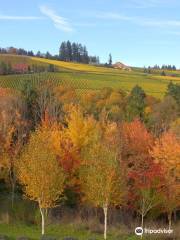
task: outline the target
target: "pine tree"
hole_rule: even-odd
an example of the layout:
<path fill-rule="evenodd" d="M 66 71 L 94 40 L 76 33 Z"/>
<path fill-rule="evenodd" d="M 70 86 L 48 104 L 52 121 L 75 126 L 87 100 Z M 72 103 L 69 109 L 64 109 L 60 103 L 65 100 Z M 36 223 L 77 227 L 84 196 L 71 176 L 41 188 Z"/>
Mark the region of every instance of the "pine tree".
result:
<path fill-rule="evenodd" d="M 78 62 L 78 47 L 76 43 L 72 43 L 72 61 L 77 62 Z"/>
<path fill-rule="evenodd" d="M 109 66 L 112 66 L 112 56 L 113 55 L 109 54 L 109 63 L 108 61 Z"/>
<path fill-rule="evenodd" d="M 72 49 L 71 42 L 69 41 L 67 41 L 66 48 L 66 61 L 72 61 Z"/>
<path fill-rule="evenodd" d="M 139 119 L 143 120 L 144 116 L 144 112 L 146 104 L 145 103 L 145 99 L 146 95 L 143 89 L 137 85 L 132 90 L 129 97 L 128 98 L 128 103 L 126 109 L 126 117 L 128 121 L 131 121 L 135 119 L 135 118 L 139 118 Z"/>
<path fill-rule="evenodd" d="M 60 60 L 65 61 L 66 61 L 66 43 L 64 42 L 62 42 L 60 47 L 59 54 Z"/>

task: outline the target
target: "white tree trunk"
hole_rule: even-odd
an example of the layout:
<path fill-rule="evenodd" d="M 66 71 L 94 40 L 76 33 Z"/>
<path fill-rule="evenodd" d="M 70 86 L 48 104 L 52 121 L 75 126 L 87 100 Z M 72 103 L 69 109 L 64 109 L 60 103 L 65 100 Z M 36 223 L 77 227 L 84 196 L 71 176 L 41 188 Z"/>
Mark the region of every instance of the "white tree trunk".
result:
<path fill-rule="evenodd" d="M 169 212 L 168 215 L 169 229 L 170 230 L 171 230 L 172 224 L 172 212 Z"/>
<path fill-rule="evenodd" d="M 142 213 L 141 218 L 141 226 L 143 229 L 144 225 L 144 215 Z"/>
<path fill-rule="evenodd" d="M 42 235 L 46 234 L 45 233 L 45 222 L 44 209 L 40 208 L 41 218 L 42 219 L 41 223 Z"/>
<path fill-rule="evenodd" d="M 142 206 L 141 213 L 141 226 L 142 230 L 144 227 L 144 223 L 145 209 L 145 201 L 143 196 Z M 143 236 L 144 235 L 141 235 L 141 239 Z"/>
<path fill-rule="evenodd" d="M 144 226 L 144 216 L 142 212 L 141 219 L 141 227 L 143 230 Z M 141 239 L 143 236 L 144 235 L 141 235 Z"/>
<path fill-rule="evenodd" d="M 103 208 L 104 212 L 104 239 L 106 240 L 107 238 L 107 216 L 108 208 L 106 203 Z"/>

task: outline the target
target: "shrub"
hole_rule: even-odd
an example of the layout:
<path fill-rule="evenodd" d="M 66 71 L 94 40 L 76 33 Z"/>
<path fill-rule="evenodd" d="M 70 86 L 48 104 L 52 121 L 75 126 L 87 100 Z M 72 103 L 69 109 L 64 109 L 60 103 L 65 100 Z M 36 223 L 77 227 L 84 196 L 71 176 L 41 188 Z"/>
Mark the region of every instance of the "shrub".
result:
<path fill-rule="evenodd" d="M 29 238 L 24 236 L 19 236 L 21 237 L 17 237 L 17 240 L 29 240 Z"/>
<path fill-rule="evenodd" d="M 0 235 L 0 240 L 8 240 L 8 237 L 5 235 Z"/>
<path fill-rule="evenodd" d="M 41 240 L 57 240 L 56 237 L 44 235 L 41 237 Z"/>

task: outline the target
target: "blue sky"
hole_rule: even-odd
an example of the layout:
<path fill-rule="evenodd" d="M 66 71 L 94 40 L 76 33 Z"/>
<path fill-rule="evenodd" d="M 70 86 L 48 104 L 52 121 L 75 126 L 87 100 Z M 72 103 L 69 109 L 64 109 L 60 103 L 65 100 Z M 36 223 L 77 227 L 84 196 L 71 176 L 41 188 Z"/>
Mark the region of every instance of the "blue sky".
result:
<path fill-rule="evenodd" d="M 121 61 L 129 65 L 138 66 L 161 64 L 174 64 L 180 67 L 180 0 L 45 0 L 33 0 L 29 1 L 21 0 L 1 0 L 0 9 L 0 47 L 12 46 L 24 48 L 28 50 L 40 51 L 44 52 L 49 51 L 54 54 L 58 53 L 59 46 L 62 41 L 69 40 L 85 44 L 92 55 L 99 55 L 102 62 L 107 61 L 110 51 L 113 57 L 113 61 Z"/>

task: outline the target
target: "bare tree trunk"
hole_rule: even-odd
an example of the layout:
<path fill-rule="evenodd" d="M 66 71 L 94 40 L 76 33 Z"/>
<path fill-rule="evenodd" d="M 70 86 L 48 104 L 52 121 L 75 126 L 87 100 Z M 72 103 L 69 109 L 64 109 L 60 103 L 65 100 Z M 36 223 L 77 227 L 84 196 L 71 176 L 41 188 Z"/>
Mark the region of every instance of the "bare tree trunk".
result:
<path fill-rule="evenodd" d="M 39 209 L 40 207 L 41 219 L 42 219 L 41 223 L 42 235 L 46 234 L 45 233 L 45 221 L 44 208 L 43 210 L 40 206 Z"/>
<path fill-rule="evenodd" d="M 145 202 L 144 204 L 145 201 L 143 197 L 142 207 L 141 216 L 141 227 L 143 230 L 144 226 L 144 217 L 145 213 L 144 215 L 145 207 Z M 143 236 L 144 235 L 141 235 L 141 239 Z"/>
<path fill-rule="evenodd" d="M 141 218 L 141 226 L 143 229 L 144 225 L 144 215 L 142 213 Z"/>
<path fill-rule="evenodd" d="M 9 175 L 11 187 L 11 203 L 12 209 L 14 207 L 14 203 L 15 193 L 16 181 L 13 170 L 12 171 L 12 167 L 9 174 Z"/>
<path fill-rule="evenodd" d="M 170 231 L 172 224 L 172 212 L 169 212 L 168 215 L 169 229 Z"/>
<path fill-rule="evenodd" d="M 108 208 L 106 203 L 103 208 L 104 212 L 104 239 L 106 240 L 107 238 L 107 218 Z"/>
<path fill-rule="evenodd" d="M 177 220 L 177 217 L 176 210 L 174 210 L 174 222 L 178 221 Z"/>
<path fill-rule="evenodd" d="M 15 184 L 16 183 L 12 182 L 12 195 L 11 200 L 12 208 L 14 208 L 14 204 L 15 194 Z"/>

